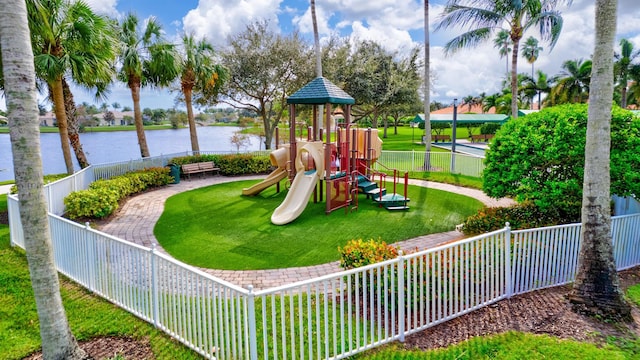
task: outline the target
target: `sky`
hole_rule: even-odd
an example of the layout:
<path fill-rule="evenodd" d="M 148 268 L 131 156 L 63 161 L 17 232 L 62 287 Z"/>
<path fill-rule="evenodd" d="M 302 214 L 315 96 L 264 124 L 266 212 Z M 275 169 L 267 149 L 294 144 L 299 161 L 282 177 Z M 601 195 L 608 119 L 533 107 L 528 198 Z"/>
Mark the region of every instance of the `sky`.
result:
<path fill-rule="evenodd" d="M 308 1 L 280 0 L 86 0 L 96 12 L 114 17 L 121 17 L 130 12 L 135 12 L 142 20 L 154 15 L 163 25 L 167 38 L 177 43 L 181 34 L 192 31 L 197 37 L 204 37 L 218 48 L 224 47 L 228 37 L 242 31 L 248 23 L 265 19 L 277 32 L 288 33 L 296 29 L 311 42 L 313 37 L 309 5 Z M 315 0 L 321 41 L 333 34 L 377 41 L 390 51 L 405 52 L 414 47 L 424 45 L 423 1 L 418 0 Z M 464 49 L 445 57 L 442 46 L 454 36 L 463 33 L 461 29 L 433 31 L 447 0 L 430 0 L 430 31 L 432 84 L 431 100 L 449 104 L 453 99 L 482 93 L 491 94 L 499 91 L 505 74 L 505 58 L 500 58 L 491 41 L 471 49 Z M 593 51 L 594 31 L 594 0 L 574 0 L 570 6 L 558 5 L 564 20 L 562 35 L 553 49 L 547 44 L 539 43 L 544 48 L 534 66 L 550 75 L 559 74 L 563 61 L 589 58 Z M 637 0 L 619 0 L 616 45 L 622 37 L 629 40 L 640 50 L 640 5 Z M 145 90 L 141 94 L 141 108 L 173 108 L 175 96 L 164 90 Z M 117 102 L 122 106 L 132 107 L 130 92 L 123 84 L 113 85 L 107 103 Z M 92 95 L 81 89 L 74 89 L 76 102 L 103 103 L 94 101 Z M 521 56 L 518 66 L 519 72 L 531 73 L 531 65 Z M 539 37 L 534 30 L 526 33 L 523 40 L 531 35 Z M 0 100 L 0 108 L 5 109 L 5 105 Z"/>

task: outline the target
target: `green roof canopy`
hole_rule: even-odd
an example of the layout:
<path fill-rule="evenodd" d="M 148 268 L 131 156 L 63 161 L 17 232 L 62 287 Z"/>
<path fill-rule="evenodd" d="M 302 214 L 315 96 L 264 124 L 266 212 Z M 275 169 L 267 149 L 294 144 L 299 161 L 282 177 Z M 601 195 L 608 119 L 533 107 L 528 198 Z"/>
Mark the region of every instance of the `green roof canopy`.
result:
<path fill-rule="evenodd" d="M 287 98 L 287 104 L 304 104 L 319 105 L 328 103 L 335 104 L 354 104 L 355 102 L 354 98 L 349 95 L 344 91 L 324 77 L 317 77 Z"/>
<path fill-rule="evenodd" d="M 501 124 L 505 122 L 509 119 L 509 115 L 499 114 L 457 114 L 457 123 L 499 123 Z M 430 114 L 430 122 L 453 122 L 453 114 Z M 410 122 L 419 123 L 424 123 L 424 114 L 419 114 Z"/>

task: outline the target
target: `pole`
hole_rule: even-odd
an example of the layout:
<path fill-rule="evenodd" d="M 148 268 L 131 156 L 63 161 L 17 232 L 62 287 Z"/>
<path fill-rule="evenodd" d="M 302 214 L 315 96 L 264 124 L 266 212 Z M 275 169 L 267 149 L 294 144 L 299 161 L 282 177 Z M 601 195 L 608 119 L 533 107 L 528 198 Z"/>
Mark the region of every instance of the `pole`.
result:
<path fill-rule="evenodd" d="M 450 171 L 452 174 L 455 173 L 455 161 L 456 143 L 456 139 L 457 117 L 457 99 L 454 98 L 453 105 L 453 116 L 452 137 L 451 158 L 451 167 Z"/>

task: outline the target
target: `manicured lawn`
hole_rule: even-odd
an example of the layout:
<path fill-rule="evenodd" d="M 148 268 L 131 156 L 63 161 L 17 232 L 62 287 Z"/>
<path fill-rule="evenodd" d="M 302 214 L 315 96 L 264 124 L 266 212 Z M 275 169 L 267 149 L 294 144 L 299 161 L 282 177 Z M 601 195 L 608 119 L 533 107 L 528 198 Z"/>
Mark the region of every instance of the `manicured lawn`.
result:
<path fill-rule="evenodd" d="M 380 239 L 392 243 L 422 235 L 449 231 L 483 206 L 478 200 L 446 192 L 420 187 L 409 186 L 410 210 L 405 212 L 391 212 L 378 207 L 363 195 L 359 196 L 359 207 L 357 211 L 347 214 L 341 209 L 325 216 L 325 202 L 310 203 L 300 217 L 290 224 L 282 226 L 273 225 L 270 220 L 271 215 L 284 199 L 286 192 L 276 193 L 273 186 L 254 198 L 240 195 L 242 188 L 247 187 L 257 181 L 243 181 L 216 185 L 175 195 L 167 200 L 164 212 L 155 227 L 154 232 L 160 244 L 174 257 L 189 264 L 202 267 L 220 269 L 266 269 L 314 265 L 339 260 L 338 247 L 345 245 L 351 239 Z"/>
<path fill-rule="evenodd" d="M 20 359 L 40 349 L 39 326 L 26 258 L 23 250 L 11 248 L 9 244 L 9 227 L 0 224 L 0 359 Z M 148 339 L 157 359 L 202 359 L 199 355 L 174 341 L 152 326 L 110 303 L 94 296 L 74 283 L 63 278 L 61 292 L 66 312 L 73 333 L 80 341 L 99 336 L 126 336 L 138 339 Z"/>
<path fill-rule="evenodd" d="M 624 347 L 616 346 L 612 344 L 601 347 L 588 343 L 566 340 L 562 340 L 546 335 L 536 335 L 518 332 L 509 332 L 502 334 L 475 338 L 460 344 L 442 349 L 427 351 L 414 350 L 410 351 L 400 348 L 397 344 L 374 350 L 355 356 L 354 359 L 379 360 L 416 360 L 427 359 L 431 360 L 446 359 L 501 359 L 506 360 L 535 359 L 561 359 L 566 360 L 573 359 L 577 360 L 590 359 L 606 359 L 610 360 L 637 359 L 639 354 L 633 350 L 633 344 L 638 347 L 638 339 Z"/>

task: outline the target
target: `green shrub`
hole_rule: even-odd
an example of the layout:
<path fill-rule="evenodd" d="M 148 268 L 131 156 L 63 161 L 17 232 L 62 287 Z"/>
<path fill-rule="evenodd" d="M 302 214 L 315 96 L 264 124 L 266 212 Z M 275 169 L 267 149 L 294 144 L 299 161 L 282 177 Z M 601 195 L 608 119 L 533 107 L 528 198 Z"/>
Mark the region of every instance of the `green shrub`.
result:
<path fill-rule="evenodd" d="M 250 174 L 261 174 L 269 172 L 271 168 L 271 163 L 269 157 L 265 156 L 256 156 L 240 154 L 238 155 L 228 155 L 220 156 L 216 163 L 220 168 L 220 173 L 223 175 L 232 176 Z"/>
<path fill-rule="evenodd" d="M 356 240 L 350 240 L 343 248 L 339 248 L 340 258 L 340 266 L 346 270 L 360 267 L 395 258 L 398 256 L 398 250 L 397 248 L 387 244 L 380 239 L 376 240 L 371 239 L 367 241 L 363 241 L 361 238 Z"/>
<path fill-rule="evenodd" d="M 563 212 L 570 213 L 580 211 L 584 173 L 585 145 L 588 111 L 588 104 L 570 104 L 545 108 L 539 112 L 506 122 L 497 133 L 490 148 L 486 154 L 486 167 L 483 173 L 483 189 L 489 196 L 497 198 L 507 196 L 512 197 L 519 201 L 531 201 L 546 212 L 561 207 Z M 632 112 L 613 106 L 611 114 L 611 193 L 624 196 L 640 193 L 640 156 L 638 150 L 640 146 L 640 119 L 634 118 Z"/>
<path fill-rule="evenodd" d="M 118 209 L 118 203 L 120 198 L 117 191 L 106 187 L 83 190 L 70 193 L 64 200 L 67 216 L 72 219 L 85 218 L 104 218 L 110 215 Z"/>
<path fill-rule="evenodd" d="M 129 173 L 106 180 L 98 180 L 89 185 L 89 189 L 73 192 L 67 196 L 64 200 L 67 216 L 72 219 L 85 218 L 104 218 L 114 213 L 118 208 L 119 201 L 129 196 L 146 190 L 155 187 L 165 185 L 173 181 L 168 168 L 157 167 Z"/>
<path fill-rule="evenodd" d="M 468 235 L 484 233 L 500 229 L 504 227 L 507 221 L 512 229 L 523 229 L 557 225 L 577 222 L 580 220 L 579 205 L 567 206 L 563 206 L 551 209 L 542 210 L 532 202 L 526 202 L 508 207 L 482 208 L 477 214 L 467 218 L 463 224 L 462 231 Z M 571 213 L 567 212 L 562 212 L 562 209 L 578 210 Z"/>
<path fill-rule="evenodd" d="M 242 154 L 234 154 L 232 155 L 197 155 L 172 158 L 169 162 L 179 165 L 209 161 L 213 161 L 220 170 L 220 174 L 228 176 L 233 176 L 251 174 L 261 174 L 268 173 L 271 169 L 271 163 L 268 156 L 257 156 Z"/>

